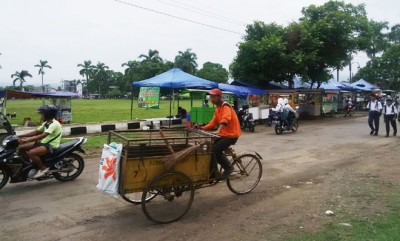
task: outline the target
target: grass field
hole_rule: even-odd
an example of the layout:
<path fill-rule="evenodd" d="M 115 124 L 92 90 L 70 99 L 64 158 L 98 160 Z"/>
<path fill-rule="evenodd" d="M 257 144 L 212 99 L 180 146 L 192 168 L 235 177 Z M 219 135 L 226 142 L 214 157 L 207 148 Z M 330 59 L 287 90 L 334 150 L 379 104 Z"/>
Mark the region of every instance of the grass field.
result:
<path fill-rule="evenodd" d="M 74 99 L 72 102 L 72 123 L 88 123 L 97 122 L 130 120 L 131 112 L 130 110 L 131 106 L 131 101 L 127 99 L 118 99 L 92 100 Z M 7 100 L 7 113 L 17 113 L 17 118 L 10 120 L 12 124 L 16 124 L 21 125 L 25 117 L 30 117 L 33 122 L 39 122 L 39 116 L 36 112 L 37 108 L 42 105 L 42 100 Z M 168 100 L 160 102 L 160 109 L 152 109 L 138 108 L 136 100 L 134 103 L 133 110 L 133 119 L 165 117 L 169 115 L 170 103 Z M 180 100 L 179 105 L 186 109 L 188 111 L 190 111 L 190 100 Z M 178 103 L 176 100 L 175 105 L 172 111 L 172 115 L 176 115 L 177 111 Z M 201 100 L 194 100 L 194 106 L 201 106 Z"/>

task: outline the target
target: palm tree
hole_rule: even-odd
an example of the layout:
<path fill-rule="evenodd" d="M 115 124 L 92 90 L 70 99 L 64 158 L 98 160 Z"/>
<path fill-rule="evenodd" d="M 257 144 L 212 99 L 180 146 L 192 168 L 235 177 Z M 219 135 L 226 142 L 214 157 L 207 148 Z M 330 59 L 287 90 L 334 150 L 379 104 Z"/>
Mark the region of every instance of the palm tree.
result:
<path fill-rule="evenodd" d="M 11 76 L 11 78 L 16 78 L 13 80 L 13 84 L 15 87 L 16 82 L 19 81 L 20 83 L 20 87 L 22 88 L 24 83 L 26 83 L 25 78 L 28 77 L 32 77 L 32 76 L 27 70 L 23 70 L 20 72 L 16 71 L 14 75 L 13 73 Z"/>
<path fill-rule="evenodd" d="M 163 59 L 159 56 L 159 52 L 157 50 L 153 50 L 149 49 L 148 54 L 148 55 L 141 54 L 139 57 L 139 58 L 143 58 L 143 61 L 148 61 L 161 62 L 162 60 Z"/>
<path fill-rule="evenodd" d="M 49 68 L 49 69 L 53 68 L 51 66 L 47 64 L 49 62 L 45 60 L 40 60 L 40 64 L 35 65 L 34 67 L 38 67 L 39 69 L 38 75 L 42 75 L 42 92 L 44 92 L 43 77 L 44 73 L 45 75 L 44 68 Z"/>
<path fill-rule="evenodd" d="M 389 29 L 388 24 L 388 22 L 377 22 L 373 20 L 370 20 L 368 32 L 368 45 L 369 45 L 366 50 L 367 56 L 370 58 L 375 58 L 377 54 L 386 50 L 389 44 L 388 38 L 388 34 L 382 32 Z"/>
<path fill-rule="evenodd" d="M 136 66 L 137 68 L 138 62 L 134 61 L 129 61 L 126 63 L 124 63 L 120 66 L 122 67 L 126 67 L 125 72 L 124 70 L 125 74 L 126 75 L 127 75 L 131 73 L 131 71 L 133 71 Z"/>
<path fill-rule="evenodd" d="M 196 61 L 197 59 L 197 57 L 195 53 L 191 52 L 191 49 L 187 49 L 185 52 L 179 51 L 177 56 L 175 58 L 175 67 L 177 67 L 181 69 L 185 72 L 192 74 L 194 74 L 196 73 L 196 69 L 198 65 Z"/>
<path fill-rule="evenodd" d="M 86 85 L 88 98 L 89 96 L 90 98 L 88 85 L 89 79 L 91 76 L 92 78 L 93 72 L 95 67 L 90 60 L 87 60 L 86 62 L 85 60 L 83 64 L 78 64 L 77 67 L 81 67 L 82 69 L 78 73 L 84 77 L 86 76 Z"/>
<path fill-rule="evenodd" d="M 94 68 L 95 72 L 95 77 L 97 81 L 96 82 L 98 83 L 99 95 L 101 94 L 101 88 L 102 82 L 106 82 L 104 81 L 108 78 L 107 75 L 107 71 L 109 68 L 108 66 L 101 62 L 98 62 Z"/>

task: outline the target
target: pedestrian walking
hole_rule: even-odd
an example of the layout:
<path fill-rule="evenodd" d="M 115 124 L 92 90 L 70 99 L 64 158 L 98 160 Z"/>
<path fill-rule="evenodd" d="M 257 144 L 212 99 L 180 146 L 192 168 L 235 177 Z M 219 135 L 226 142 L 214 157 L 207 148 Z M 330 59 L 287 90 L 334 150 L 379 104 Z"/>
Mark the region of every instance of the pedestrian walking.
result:
<path fill-rule="evenodd" d="M 371 129 L 370 134 L 371 135 L 377 136 L 379 131 L 379 120 L 382 113 L 382 104 L 377 100 L 376 95 L 372 93 L 370 96 L 370 100 L 367 105 L 367 109 L 369 109 L 368 123 L 370 128 Z"/>
<path fill-rule="evenodd" d="M 384 121 L 386 126 L 386 137 L 389 137 L 390 129 L 390 124 L 392 125 L 393 131 L 393 136 L 396 136 L 397 132 L 397 127 L 396 120 L 398 113 L 398 111 L 393 102 L 392 99 L 388 98 L 383 108 L 384 117 Z"/>

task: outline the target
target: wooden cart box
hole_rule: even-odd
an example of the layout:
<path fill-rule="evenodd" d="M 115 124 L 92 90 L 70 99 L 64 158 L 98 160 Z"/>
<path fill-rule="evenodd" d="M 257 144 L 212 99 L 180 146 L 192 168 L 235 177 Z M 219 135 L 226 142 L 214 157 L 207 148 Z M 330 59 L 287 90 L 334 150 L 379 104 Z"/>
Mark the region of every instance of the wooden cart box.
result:
<path fill-rule="evenodd" d="M 194 184 L 202 184 L 208 182 L 210 169 L 212 139 L 208 136 L 197 133 L 193 133 L 186 130 L 178 129 L 164 130 L 162 137 L 158 130 L 136 131 L 110 131 L 108 143 L 115 141 L 115 142 L 124 144 L 120 165 L 119 190 L 120 193 L 142 192 L 155 177 L 165 173 L 167 170 L 163 158 L 172 154 L 165 143 L 168 142 L 175 153 L 186 149 L 200 143 L 208 143 L 192 153 L 174 165 L 171 170 L 182 172 L 190 178 Z M 173 184 L 177 180 L 168 180 L 167 186 Z"/>
<path fill-rule="evenodd" d="M 166 172 L 165 164 L 162 160 L 163 156 L 152 156 L 150 157 L 145 157 L 141 159 L 135 158 L 122 158 L 121 167 L 120 185 L 120 189 L 125 191 L 123 193 L 138 192 L 143 190 L 149 183 L 154 178 L 162 173 Z M 202 183 L 207 182 L 209 175 L 211 153 L 195 152 L 187 157 L 182 161 L 175 165 L 173 170 L 181 172 L 190 177 L 193 183 Z M 167 180 L 170 182 L 164 185 L 172 185 L 175 180 Z"/>

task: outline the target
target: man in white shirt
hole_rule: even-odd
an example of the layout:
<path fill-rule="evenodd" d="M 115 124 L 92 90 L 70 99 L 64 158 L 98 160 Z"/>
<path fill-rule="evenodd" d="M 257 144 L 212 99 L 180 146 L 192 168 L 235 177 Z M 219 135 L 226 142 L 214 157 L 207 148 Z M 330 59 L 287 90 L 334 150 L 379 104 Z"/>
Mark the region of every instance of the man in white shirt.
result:
<path fill-rule="evenodd" d="M 397 132 L 396 118 L 398 113 L 397 110 L 397 108 L 395 107 L 393 102 L 392 99 L 388 98 L 387 100 L 386 98 L 386 103 L 384 107 L 383 106 L 384 119 L 386 126 L 386 137 L 389 137 L 390 129 L 390 124 L 392 125 L 393 129 L 393 136 L 396 136 Z"/>
<path fill-rule="evenodd" d="M 376 95 L 372 93 L 370 96 L 370 100 L 367 105 L 367 109 L 369 109 L 369 113 L 368 122 L 369 126 L 371 129 L 370 135 L 372 135 L 377 136 L 379 131 L 379 121 L 382 111 L 382 104 L 377 100 Z"/>

